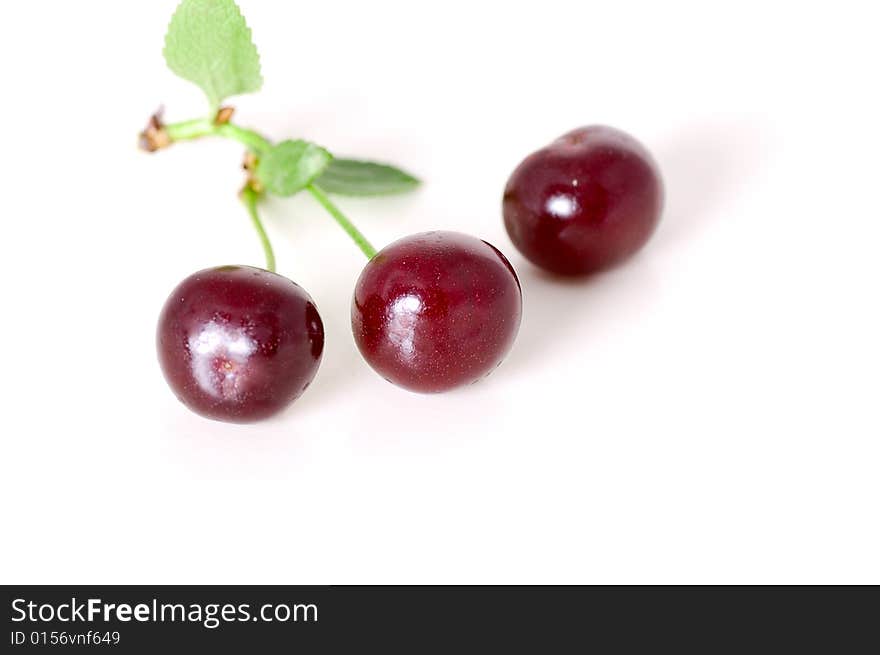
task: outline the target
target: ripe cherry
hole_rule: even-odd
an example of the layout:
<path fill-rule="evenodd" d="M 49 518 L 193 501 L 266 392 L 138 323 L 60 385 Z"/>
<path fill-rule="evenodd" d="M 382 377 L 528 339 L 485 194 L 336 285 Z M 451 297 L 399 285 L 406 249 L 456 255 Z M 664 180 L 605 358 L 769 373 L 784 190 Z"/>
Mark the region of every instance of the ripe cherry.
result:
<path fill-rule="evenodd" d="M 167 381 L 179 399 L 193 411 L 208 418 L 232 422 L 256 421 L 277 413 L 299 397 L 315 376 L 321 359 L 324 342 L 323 323 L 308 293 L 289 279 L 262 269 L 244 266 L 224 266 L 200 271 L 182 281 L 168 298 L 160 315 L 157 333 L 157 345 L 160 364 Z"/>
<path fill-rule="evenodd" d="M 418 392 L 439 392 L 477 381 L 498 366 L 512 346 L 520 324 L 522 300 L 518 278 L 505 256 L 493 246 L 477 238 L 459 233 L 437 231 L 408 236 L 384 248 L 366 265 L 357 283 L 352 304 L 352 324 L 355 341 L 365 359 L 378 373 L 399 386 Z"/>
<path fill-rule="evenodd" d="M 546 147 L 531 154 L 518 166 L 509 179 L 503 197 L 504 224 L 513 243 L 531 262 L 552 272 L 568 275 L 586 274 L 610 267 L 636 252 L 651 236 L 659 220 L 663 203 L 663 187 L 658 168 L 650 154 L 639 142 L 624 132 L 605 126 L 591 126 L 570 131 Z"/>

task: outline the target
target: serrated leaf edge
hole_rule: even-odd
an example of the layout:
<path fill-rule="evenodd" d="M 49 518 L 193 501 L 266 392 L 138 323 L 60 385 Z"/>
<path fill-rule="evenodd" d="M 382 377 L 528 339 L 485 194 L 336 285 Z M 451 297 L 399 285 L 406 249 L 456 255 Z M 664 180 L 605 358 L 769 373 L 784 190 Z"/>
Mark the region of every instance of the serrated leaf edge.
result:
<path fill-rule="evenodd" d="M 217 98 L 216 101 L 199 85 L 194 82 L 187 80 L 171 69 L 166 52 L 168 45 L 168 36 L 170 32 L 170 28 L 177 14 L 181 9 L 187 0 L 181 0 L 178 4 L 168 21 L 163 39 L 163 47 L 162 54 L 167 66 L 174 74 L 197 87 L 207 96 L 210 108 L 210 113 L 213 114 L 219 110 L 221 104 L 226 98 Z M 254 89 L 242 93 L 254 93 L 262 89 L 264 78 L 262 72 L 262 62 L 259 48 L 254 40 L 252 30 L 238 3 L 233 1 L 232 3 L 236 10 L 244 25 L 247 37 L 253 47 L 256 54 L 258 73 L 258 82 Z"/>

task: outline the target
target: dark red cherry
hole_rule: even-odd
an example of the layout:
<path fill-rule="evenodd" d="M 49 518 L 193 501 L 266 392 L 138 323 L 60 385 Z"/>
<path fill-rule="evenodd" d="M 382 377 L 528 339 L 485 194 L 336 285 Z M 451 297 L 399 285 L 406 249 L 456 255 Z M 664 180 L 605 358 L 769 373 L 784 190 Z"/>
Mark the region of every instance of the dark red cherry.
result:
<path fill-rule="evenodd" d="M 586 274 L 610 267 L 636 252 L 651 236 L 659 220 L 663 203 L 663 187 L 658 168 L 650 154 L 639 142 L 624 132 L 606 126 L 590 126 L 569 132 L 546 147 L 531 154 L 518 166 L 509 179 L 503 196 L 503 213 L 506 229 L 515 246 L 533 263 L 552 272 L 568 275 Z"/>
<path fill-rule="evenodd" d="M 289 279 L 262 269 L 244 266 L 224 266 L 200 271 L 186 278 L 170 295 L 161 312 L 157 333 L 157 345 L 160 364 L 167 381 L 179 399 L 193 411 L 208 418 L 233 422 L 249 422 L 265 418 L 279 412 L 302 394 L 315 376 L 321 359 L 324 342 L 323 324 L 314 303 L 303 289 Z"/>
<path fill-rule="evenodd" d="M 381 250 L 365 267 L 356 285 L 352 307 L 352 324 L 355 341 L 366 361 L 382 376 L 401 387 L 418 392 L 439 392 L 477 381 L 498 366 L 512 346 L 520 324 L 522 302 L 519 281 L 508 260 L 495 247 L 475 237 L 453 232 L 427 232 L 406 237 Z"/>

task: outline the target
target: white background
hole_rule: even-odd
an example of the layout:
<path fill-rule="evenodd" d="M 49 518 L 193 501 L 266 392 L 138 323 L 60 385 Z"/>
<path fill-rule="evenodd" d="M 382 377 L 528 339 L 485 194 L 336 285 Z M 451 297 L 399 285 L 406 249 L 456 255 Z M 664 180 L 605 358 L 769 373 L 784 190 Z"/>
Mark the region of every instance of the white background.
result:
<path fill-rule="evenodd" d="M 349 331 L 349 300 L 364 257 L 309 197 L 269 201 L 263 209 L 282 271 L 313 295 L 327 328 L 326 356 L 312 388 L 282 416 L 259 425 L 237 426 L 205 421 L 181 407 L 164 382 L 155 359 L 154 330 L 160 306 L 179 280 L 204 266 L 263 262 L 259 244 L 237 199 L 242 148 L 234 143 L 203 140 L 149 156 L 135 149 L 136 134 L 160 102 L 171 121 L 200 116 L 206 109 L 200 92 L 167 71 L 161 53 L 164 30 L 176 2 L 12 3 L 3 21 L 2 375 L 0 581 L 7 583 L 516 583 L 880 583 L 878 370 L 880 205 L 878 51 L 873 3 L 693 2 L 278 2 L 240 0 L 262 56 L 265 90 L 235 100 L 238 121 L 276 138 L 307 137 L 338 153 L 396 162 L 423 177 L 426 185 L 410 197 L 339 202 L 377 245 L 426 229 L 457 229 L 489 239 L 510 256 L 524 288 L 524 321 L 516 347 L 501 368 L 480 385 L 440 396 L 417 396 L 385 383 L 359 358 Z M 500 220 L 500 196 L 507 176 L 522 157 L 569 129 L 604 122 L 633 133 L 656 155 L 666 180 L 668 203 L 660 229 L 642 253 L 615 271 L 585 281 L 561 282 L 540 274 L 513 249 Z"/>

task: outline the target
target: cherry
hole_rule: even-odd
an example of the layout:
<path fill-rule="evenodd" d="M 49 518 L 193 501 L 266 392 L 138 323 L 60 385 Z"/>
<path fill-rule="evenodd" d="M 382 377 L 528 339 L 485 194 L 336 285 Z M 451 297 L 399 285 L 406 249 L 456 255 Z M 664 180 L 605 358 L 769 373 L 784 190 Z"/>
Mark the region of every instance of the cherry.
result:
<path fill-rule="evenodd" d="M 544 148 L 532 153 L 518 166 L 509 179 L 503 197 L 504 224 L 513 243 L 531 262 L 552 272 L 568 275 L 585 274 L 608 268 L 636 252 L 651 236 L 659 220 L 663 202 L 663 187 L 658 168 L 650 154 L 637 140 L 622 131 L 607 126 L 590 126 L 571 131 Z"/>
<path fill-rule="evenodd" d="M 324 340 L 323 323 L 308 293 L 289 279 L 263 269 L 245 266 L 224 266 L 197 272 L 181 282 L 165 302 L 158 324 L 157 345 L 160 364 L 167 381 L 179 399 L 193 411 L 208 418 L 233 422 L 248 422 L 265 418 L 282 410 L 302 394 L 316 374 L 322 355 Z"/>
<path fill-rule="evenodd" d="M 498 366 L 512 346 L 520 324 L 522 299 L 519 281 L 511 265 L 502 253 L 485 241 L 460 233 L 436 231 L 408 236 L 387 246 L 368 262 L 356 285 L 352 306 L 352 324 L 355 341 L 364 358 L 376 371 L 394 384 L 416 392 L 439 392 L 477 381 Z"/>

